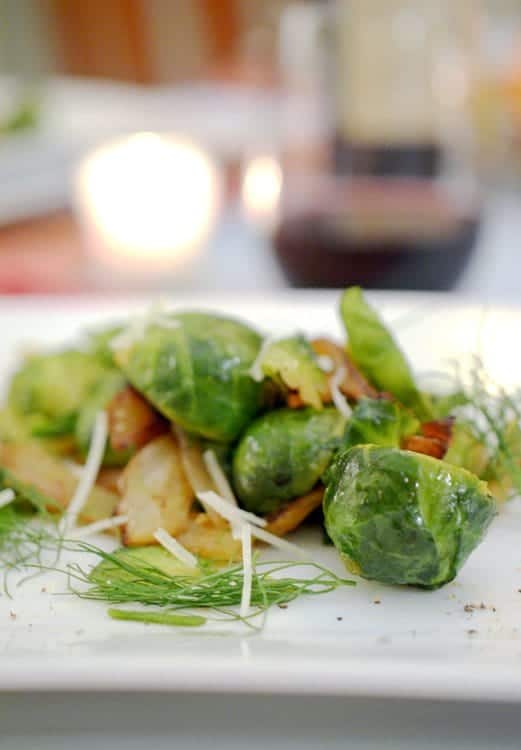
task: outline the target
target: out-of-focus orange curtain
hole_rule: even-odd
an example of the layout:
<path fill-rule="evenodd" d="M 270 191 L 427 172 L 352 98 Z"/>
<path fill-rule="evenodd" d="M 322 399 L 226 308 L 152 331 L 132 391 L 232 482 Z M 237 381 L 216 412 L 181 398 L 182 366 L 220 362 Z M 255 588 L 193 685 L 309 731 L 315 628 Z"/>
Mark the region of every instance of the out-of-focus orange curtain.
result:
<path fill-rule="evenodd" d="M 55 32 L 58 64 L 60 70 L 69 74 L 111 78 L 142 83 L 152 82 L 154 76 L 154 72 L 148 60 L 144 12 L 143 0 L 89 0 L 85 2 L 72 2 L 68 0 L 49 0 L 52 24 Z"/>
<path fill-rule="evenodd" d="M 150 14 L 156 13 L 162 22 L 163 16 L 170 24 L 176 21 L 175 5 L 177 0 L 165 0 L 165 4 L 158 2 L 147 4 L 147 0 L 89 0 L 85 2 L 73 2 L 69 0 L 46 0 L 55 37 L 57 64 L 60 71 L 68 74 L 110 78 L 141 83 L 151 83 L 162 79 L 162 71 L 157 69 L 153 45 L 157 42 L 151 32 Z M 192 0 L 194 22 L 204 43 L 204 59 L 200 59 L 200 75 L 225 75 L 233 70 L 237 57 L 240 32 L 240 21 L 237 0 Z M 181 50 L 172 48 L 172 60 L 181 55 Z M 184 3 L 184 13 L 191 13 L 189 3 Z M 179 67 L 183 74 L 186 68 L 180 59 Z"/>
<path fill-rule="evenodd" d="M 241 33 L 237 0 L 197 0 L 200 5 L 208 31 L 210 52 L 213 64 L 220 69 L 232 68 L 237 60 L 240 33 Z"/>

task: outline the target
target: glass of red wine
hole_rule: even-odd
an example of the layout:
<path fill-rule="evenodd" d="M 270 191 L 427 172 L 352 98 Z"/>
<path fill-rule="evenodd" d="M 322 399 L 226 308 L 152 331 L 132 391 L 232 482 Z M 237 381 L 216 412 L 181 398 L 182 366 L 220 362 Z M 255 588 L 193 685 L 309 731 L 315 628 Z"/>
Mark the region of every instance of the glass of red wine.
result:
<path fill-rule="evenodd" d="M 284 178 L 277 225 L 273 235 L 273 248 L 290 283 L 298 287 L 338 287 L 353 284 L 376 288 L 447 290 L 453 286 L 464 269 L 476 243 L 480 221 L 479 189 L 473 167 L 472 133 L 467 112 L 468 91 L 472 58 L 472 4 L 425 0 L 332 0 L 322 3 L 301 2 L 285 11 L 281 26 L 281 63 L 286 85 L 282 163 Z"/>

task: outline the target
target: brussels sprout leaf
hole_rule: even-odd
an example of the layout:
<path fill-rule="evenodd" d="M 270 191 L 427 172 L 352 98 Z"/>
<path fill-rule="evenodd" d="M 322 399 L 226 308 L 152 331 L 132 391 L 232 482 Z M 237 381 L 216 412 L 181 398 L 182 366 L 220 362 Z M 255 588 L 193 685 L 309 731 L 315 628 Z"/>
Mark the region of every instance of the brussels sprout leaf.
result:
<path fill-rule="evenodd" d="M 427 399 L 417 388 L 409 365 L 394 339 L 377 314 L 366 301 L 359 287 L 351 287 L 344 292 L 341 301 L 341 315 L 348 334 L 349 351 L 354 362 L 366 376 L 379 390 L 389 392 L 405 405 L 411 408 L 421 420 L 432 418 L 432 411 Z"/>
<path fill-rule="evenodd" d="M 326 376 L 319 366 L 313 350 L 305 338 L 301 336 L 295 336 L 272 342 L 265 351 L 259 364 L 262 372 L 265 376 L 279 382 L 284 387 L 292 391 L 297 391 L 303 403 L 316 409 L 322 409 L 323 397 L 328 390 Z"/>

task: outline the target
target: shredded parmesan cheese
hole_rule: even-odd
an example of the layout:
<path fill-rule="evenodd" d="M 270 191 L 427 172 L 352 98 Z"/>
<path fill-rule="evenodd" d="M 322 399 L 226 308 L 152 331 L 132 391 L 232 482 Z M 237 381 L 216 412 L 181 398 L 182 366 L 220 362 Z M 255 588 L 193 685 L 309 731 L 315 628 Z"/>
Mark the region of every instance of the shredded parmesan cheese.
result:
<path fill-rule="evenodd" d="M 103 459 L 108 433 L 108 420 L 105 411 L 100 411 L 96 416 L 87 458 L 73 496 L 64 514 L 63 521 L 64 528 L 71 528 L 75 526 L 78 516 L 81 512 L 96 481 Z"/>
<path fill-rule="evenodd" d="M 210 506 L 220 515 L 231 523 L 243 524 L 248 523 L 257 526 L 265 527 L 268 524 L 266 520 L 249 512 L 233 506 L 223 498 L 213 491 L 209 491 L 197 493 L 198 499 Z"/>
<path fill-rule="evenodd" d="M 195 495 L 212 489 L 216 489 L 215 485 L 205 465 L 199 446 L 191 443 L 191 439 L 187 435 L 179 426 L 174 424 L 173 430 L 178 442 L 180 448 L 182 465 L 186 477 Z M 220 516 L 208 505 L 201 500 L 201 504 L 206 512 L 213 522 L 220 522 Z"/>
<path fill-rule="evenodd" d="M 203 454 L 203 459 L 210 476 L 221 497 L 228 501 L 231 504 L 237 507 L 238 505 L 236 498 L 226 476 L 219 463 L 214 451 L 208 448 Z"/>
<path fill-rule="evenodd" d="M 0 491 L 0 508 L 4 507 L 11 503 L 15 498 L 15 493 L 12 488 L 7 488 Z"/>
<path fill-rule="evenodd" d="M 333 360 L 330 356 L 326 355 L 318 355 L 316 358 L 318 365 L 323 372 L 328 373 L 332 373 L 334 369 L 334 364 Z"/>
<path fill-rule="evenodd" d="M 87 538 L 98 533 L 102 533 L 126 524 L 128 523 L 128 515 L 119 515 L 109 518 L 100 520 L 92 523 L 85 526 L 76 528 L 73 532 L 72 537 L 80 539 Z"/>
<path fill-rule="evenodd" d="M 240 617 L 246 617 L 249 612 L 251 600 L 252 582 L 253 573 L 252 564 L 252 543 L 251 526 L 246 523 L 242 525 L 241 532 L 242 555 L 243 575 L 243 583 L 241 595 L 240 612 Z"/>
<path fill-rule="evenodd" d="M 310 557 L 303 550 L 296 545 L 285 540 L 261 528 L 267 524 L 266 520 L 252 514 L 241 509 L 233 507 L 229 503 L 214 492 L 197 493 L 198 498 L 201 496 L 220 515 L 231 523 L 239 524 L 242 528 L 246 523 L 250 528 L 250 532 L 252 536 L 272 546 L 295 554 L 304 559 Z"/>
<path fill-rule="evenodd" d="M 65 464 L 72 474 L 77 478 L 81 476 L 84 467 L 80 464 L 76 462 L 66 458 L 63 460 Z"/>
<path fill-rule="evenodd" d="M 163 528 L 158 528 L 154 533 L 154 537 L 159 544 L 163 547 L 181 562 L 189 567 L 197 567 L 198 563 L 197 558 L 188 550 L 182 545 Z"/>
<path fill-rule="evenodd" d="M 265 530 L 251 525 L 251 532 L 252 536 L 278 549 L 292 553 L 303 559 L 309 559 L 309 553 L 306 552 L 296 544 L 292 543 Z"/>
<path fill-rule="evenodd" d="M 203 454 L 203 459 L 208 472 L 219 494 L 233 506 L 238 507 L 237 500 L 226 476 L 219 463 L 214 451 L 208 449 Z M 241 539 L 241 529 L 240 525 L 232 523 L 232 535 L 233 539 Z"/>
<path fill-rule="evenodd" d="M 143 314 L 132 319 L 126 328 L 111 339 L 109 346 L 113 351 L 124 350 L 128 349 L 144 337 L 149 327 L 153 325 L 163 328 L 170 329 L 177 329 L 180 325 L 179 321 L 174 318 L 169 318 L 163 302 L 162 301 L 152 306 Z"/>
<path fill-rule="evenodd" d="M 340 366 L 331 378 L 330 381 L 330 389 L 334 405 L 341 415 L 347 418 L 351 416 L 352 411 L 345 397 L 340 391 L 339 386 L 345 377 L 346 371 L 344 367 Z"/>
<path fill-rule="evenodd" d="M 264 375 L 262 369 L 262 361 L 268 349 L 274 341 L 273 337 L 267 336 L 263 341 L 260 349 L 255 359 L 250 368 L 248 373 L 253 380 L 260 382 L 264 379 Z"/>

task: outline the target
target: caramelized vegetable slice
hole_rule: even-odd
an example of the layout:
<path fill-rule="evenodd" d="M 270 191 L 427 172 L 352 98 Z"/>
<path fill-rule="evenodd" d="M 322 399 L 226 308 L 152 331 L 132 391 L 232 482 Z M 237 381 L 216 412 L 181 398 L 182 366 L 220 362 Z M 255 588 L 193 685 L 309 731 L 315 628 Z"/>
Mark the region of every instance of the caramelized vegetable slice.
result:
<path fill-rule="evenodd" d="M 193 517 L 185 531 L 177 536 L 178 541 L 193 554 L 219 562 L 241 561 L 242 557 L 242 549 L 240 540 L 233 539 L 230 526 L 216 527 L 207 513 L 200 513 Z"/>
<path fill-rule="evenodd" d="M 409 451 L 431 456 L 435 458 L 442 459 L 447 449 L 436 438 L 430 438 L 420 435 L 415 435 L 406 439 L 403 444 L 403 448 Z"/>
<path fill-rule="evenodd" d="M 444 419 L 431 421 L 423 423 L 420 427 L 421 435 L 414 435 L 407 438 L 403 441 L 403 447 L 408 450 L 427 455 L 440 459 L 444 458 L 452 438 L 454 418 L 449 417 Z"/>
<path fill-rule="evenodd" d="M 174 432 L 179 446 L 182 463 L 185 475 L 193 491 L 194 495 L 203 492 L 211 490 L 219 493 L 219 489 L 215 485 L 207 470 L 203 457 L 203 452 L 200 444 L 197 438 L 191 437 L 181 428 L 174 424 Z M 227 525 L 226 521 L 210 507 L 205 508 L 205 509 L 214 526 L 223 528 Z"/>
<path fill-rule="evenodd" d="M 96 484 L 116 494 L 120 495 L 120 481 L 124 470 L 120 468 L 110 467 L 108 468 L 102 468 L 99 473 Z"/>
<path fill-rule="evenodd" d="M 321 505 L 324 489 L 321 485 L 309 493 L 298 498 L 271 514 L 267 518 L 268 524 L 265 530 L 279 536 L 283 536 L 299 527 L 308 515 Z"/>
<path fill-rule="evenodd" d="M 373 388 L 351 360 L 343 348 L 326 338 L 318 338 L 311 341 L 311 345 L 315 353 L 319 357 L 327 357 L 332 363 L 332 371 L 336 372 L 339 368 L 343 368 L 345 375 L 339 387 L 342 393 L 349 398 L 358 401 L 361 397 L 378 398 L 378 392 Z"/>
<path fill-rule="evenodd" d="M 55 500 L 57 504 L 65 509 L 70 501 L 78 484 L 78 479 L 64 461 L 50 454 L 37 443 L 0 443 L 0 466 L 5 467 L 15 475 L 19 480 L 32 485 L 43 494 Z M 119 499 L 117 494 L 97 485 L 91 492 L 87 501 L 80 514 L 80 520 L 88 523 L 107 518 L 112 516 Z"/>
<path fill-rule="evenodd" d="M 154 533 L 160 526 L 175 537 L 188 526 L 194 494 L 184 474 L 179 448 L 173 436 L 165 435 L 155 439 L 142 448 L 131 460 L 123 472 L 120 483 L 123 496 L 118 507 L 118 512 L 128 516 L 128 523 L 123 529 L 123 542 L 128 546 L 138 546 L 154 543 Z"/>
<path fill-rule="evenodd" d="M 131 449 L 139 449 L 156 437 L 167 432 L 169 428 L 167 421 L 158 414 L 139 393 L 130 386 L 126 386 L 115 394 L 106 407 L 108 417 L 110 446 L 117 451 L 123 451 Z"/>
<path fill-rule="evenodd" d="M 299 405 L 308 405 L 320 411 L 328 391 L 327 379 L 325 374 L 319 366 L 314 352 L 308 341 L 302 335 L 298 335 L 273 341 L 266 347 L 259 364 L 259 368 L 262 374 L 280 387 L 283 393 L 288 392 L 287 402 L 290 407 L 297 398 Z"/>

